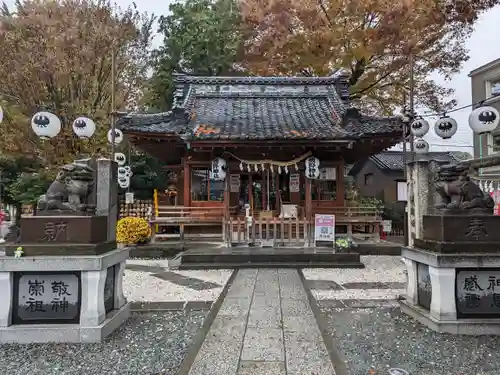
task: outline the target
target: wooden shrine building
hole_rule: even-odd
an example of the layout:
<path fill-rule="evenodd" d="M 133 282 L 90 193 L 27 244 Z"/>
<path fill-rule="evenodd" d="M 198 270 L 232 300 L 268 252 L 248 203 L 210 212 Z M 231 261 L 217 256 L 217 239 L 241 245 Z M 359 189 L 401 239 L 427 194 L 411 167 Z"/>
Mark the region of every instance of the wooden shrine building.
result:
<path fill-rule="evenodd" d="M 354 227 L 364 226 L 377 236 L 380 217 L 372 210 L 347 206 L 344 190 L 344 166 L 366 158 L 399 143 L 402 137 L 402 120 L 397 117 L 377 117 L 362 115 L 349 102 L 348 76 L 343 73 L 330 77 L 211 77 L 177 76 L 173 111 L 164 113 L 150 114 L 130 114 L 120 119 L 117 125 L 137 147 L 158 158 L 172 174 L 171 181 L 159 195 L 155 216 L 156 223 L 161 227 L 181 228 L 181 235 L 196 237 L 203 235 L 217 237 L 231 243 L 306 242 L 310 240 L 313 219 L 315 213 L 336 214 L 337 233 L 351 232 Z M 312 155 L 319 163 L 319 177 L 311 179 L 305 177 L 306 162 Z M 213 160 L 223 164 L 224 179 L 213 179 Z"/>

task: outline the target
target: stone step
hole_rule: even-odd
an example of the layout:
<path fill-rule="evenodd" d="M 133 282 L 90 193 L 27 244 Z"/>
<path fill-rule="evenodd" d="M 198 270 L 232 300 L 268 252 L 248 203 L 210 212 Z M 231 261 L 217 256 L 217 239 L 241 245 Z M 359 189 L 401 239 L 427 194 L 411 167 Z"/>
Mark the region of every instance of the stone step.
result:
<path fill-rule="evenodd" d="M 234 269 L 257 268 L 364 268 L 364 264 L 360 262 L 295 262 L 291 263 L 275 262 L 270 262 L 262 263 L 253 262 L 249 263 L 181 263 L 177 268 L 181 270 L 193 270 L 216 269 L 229 269 L 236 268 Z"/>

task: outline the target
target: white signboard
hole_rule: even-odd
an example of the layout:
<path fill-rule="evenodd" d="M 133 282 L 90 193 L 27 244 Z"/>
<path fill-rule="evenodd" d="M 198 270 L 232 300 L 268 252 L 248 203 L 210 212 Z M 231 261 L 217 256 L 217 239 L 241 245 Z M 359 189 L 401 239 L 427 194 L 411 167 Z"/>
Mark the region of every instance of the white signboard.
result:
<path fill-rule="evenodd" d="M 400 201 L 407 201 L 407 183 L 404 181 L 398 181 L 397 184 L 397 200 Z"/>
<path fill-rule="evenodd" d="M 315 242 L 320 241 L 335 242 L 335 215 L 327 215 L 315 214 Z"/>
<path fill-rule="evenodd" d="M 17 316 L 24 321 L 33 320 L 68 320 L 75 319 L 79 313 L 79 281 L 77 276 L 72 274 L 56 274 L 45 273 L 39 274 L 22 275 L 19 279 L 18 287 L 19 292 L 18 295 Z"/>
<path fill-rule="evenodd" d="M 125 195 L 125 200 L 126 204 L 133 204 L 134 202 L 134 193 L 132 192 L 127 192 Z"/>
<path fill-rule="evenodd" d="M 231 174 L 230 177 L 230 192 L 233 193 L 238 193 L 240 190 L 240 175 L 238 174 Z"/>
<path fill-rule="evenodd" d="M 336 167 L 326 167 L 320 169 L 320 174 L 319 179 L 322 180 L 328 180 L 332 181 L 336 180 Z"/>
<path fill-rule="evenodd" d="M 289 178 L 290 178 L 289 182 L 289 186 L 290 192 L 295 193 L 300 192 L 300 175 L 297 173 L 291 173 Z"/>
<path fill-rule="evenodd" d="M 382 228 L 383 232 L 388 233 L 390 233 L 392 230 L 392 221 L 390 220 L 383 220 L 382 223 Z"/>

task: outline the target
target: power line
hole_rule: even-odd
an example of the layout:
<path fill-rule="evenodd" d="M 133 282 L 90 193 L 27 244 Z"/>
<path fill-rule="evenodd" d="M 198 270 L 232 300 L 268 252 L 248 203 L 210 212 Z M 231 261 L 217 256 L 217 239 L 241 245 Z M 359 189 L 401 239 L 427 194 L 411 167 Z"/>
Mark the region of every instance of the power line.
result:
<path fill-rule="evenodd" d="M 435 117 L 444 115 L 466 109 L 470 107 L 479 106 L 479 107 L 483 106 L 483 105 L 487 99 L 486 100 L 482 100 L 474 103 L 462 106 L 457 108 L 451 109 L 447 111 L 443 111 L 438 113 L 431 113 L 427 112 L 419 116 L 422 117 Z"/>

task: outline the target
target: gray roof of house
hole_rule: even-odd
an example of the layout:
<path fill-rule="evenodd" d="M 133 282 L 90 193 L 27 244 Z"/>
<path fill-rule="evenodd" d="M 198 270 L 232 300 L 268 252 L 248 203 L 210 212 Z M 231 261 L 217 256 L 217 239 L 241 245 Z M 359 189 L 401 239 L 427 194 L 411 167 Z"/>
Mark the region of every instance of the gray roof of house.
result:
<path fill-rule="evenodd" d="M 345 76 L 323 77 L 195 77 L 182 75 L 176 77 L 177 90 L 175 94 L 174 109 L 169 112 L 154 114 L 130 114 L 118 120 L 117 126 L 127 133 L 171 134 L 194 140 L 270 140 L 303 139 L 318 140 L 357 139 L 363 136 L 381 135 L 401 132 L 402 126 L 401 120 L 396 117 L 381 117 L 363 116 L 349 106 L 348 84 Z"/>
<path fill-rule="evenodd" d="M 379 168 L 383 170 L 398 171 L 403 171 L 404 165 L 403 152 L 399 151 L 388 151 L 373 155 L 368 159 L 375 163 Z M 452 151 L 447 152 L 431 152 L 427 153 L 427 157 L 434 160 L 438 161 L 451 162 L 456 162 L 461 160 L 458 153 Z"/>

